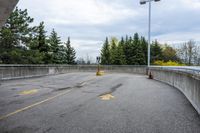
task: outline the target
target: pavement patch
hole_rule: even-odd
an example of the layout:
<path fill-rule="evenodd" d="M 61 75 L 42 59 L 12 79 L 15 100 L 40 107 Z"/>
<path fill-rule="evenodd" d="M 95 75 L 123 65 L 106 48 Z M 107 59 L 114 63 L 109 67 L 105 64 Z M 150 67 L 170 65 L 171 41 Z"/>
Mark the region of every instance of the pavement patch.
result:
<path fill-rule="evenodd" d="M 30 95 L 34 94 L 38 92 L 38 89 L 32 89 L 30 90 L 25 90 L 20 92 L 19 94 L 22 95 Z"/>
<path fill-rule="evenodd" d="M 116 98 L 111 94 L 106 94 L 104 95 L 98 96 L 102 99 L 100 100 L 107 100 L 105 101 L 110 100 Z"/>

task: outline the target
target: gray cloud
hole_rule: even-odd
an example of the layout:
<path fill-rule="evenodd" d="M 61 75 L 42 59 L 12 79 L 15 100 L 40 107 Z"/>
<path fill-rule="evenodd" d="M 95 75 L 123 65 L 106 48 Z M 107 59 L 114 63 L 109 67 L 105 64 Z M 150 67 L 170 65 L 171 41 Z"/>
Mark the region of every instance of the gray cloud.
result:
<path fill-rule="evenodd" d="M 82 0 L 57 0 L 55 3 L 55 0 L 21 0 L 18 5 L 22 9 L 28 8 L 29 14 L 35 18 L 35 24 L 37 24 L 41 21 L 45 21 L 46 25 L 46 29 L 50 32 L 53 27 L 57 31 L 64 42 L 69 35 L 72 39 L 72 43 L 76 49 L 79 57 L 85 56 L 87 53 L 90 56 L 94 57 L 98 55 L 102 44 L 106 36 L 115 36 L 119 37 L 127 35 L 132 35 L 136 32 L 143 36 L 147 36 L 148 12 L 148 5 L 139 6 L 139 0 L 84 0 L 84 4 Z M 192 38 L 198 41 L 200 40 L 200 26 L 199 28 L 200 20 L 200 0 L 175 0 L 163 0 L 157 3 L 153 2 L 152 5 L 152 39 L 157 39 L 162 42 L 176 42 L 185 41 Z"/>

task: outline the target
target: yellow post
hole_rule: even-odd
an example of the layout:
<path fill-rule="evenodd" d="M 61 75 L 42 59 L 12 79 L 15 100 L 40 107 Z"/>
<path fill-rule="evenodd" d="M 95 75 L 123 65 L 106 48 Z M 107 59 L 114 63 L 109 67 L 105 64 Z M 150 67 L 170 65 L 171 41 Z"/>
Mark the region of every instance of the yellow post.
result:
<path fill-rule="evenodd" d="M 102 71 L 101 73 L 100 68 L 100 59 L 101 61 L 100 57 L 97 57 L 97 63 L 98 63 L 96 76 L 102 76 L 104 72 Z"/>

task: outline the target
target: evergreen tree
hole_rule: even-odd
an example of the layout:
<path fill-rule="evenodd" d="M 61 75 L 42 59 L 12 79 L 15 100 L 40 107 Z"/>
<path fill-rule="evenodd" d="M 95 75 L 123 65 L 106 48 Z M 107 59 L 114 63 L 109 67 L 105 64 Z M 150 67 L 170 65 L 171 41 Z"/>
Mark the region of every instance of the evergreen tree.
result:
<path fill-rule="evenodd" d="M 119 63 L 118 59 L 117 46 L 116 42 L 117 42 L 115 38 L 112 38 L 111 41 L 111 47 L 110 51 L 111 57 L 111 64 L 114 65 L 118 64 Z"/>
<path fill-rule="evenodd" d="M 142 42 L 139 38 L 139 37 L 138 33 L 135 33 L 133 39 L 131 38 L 133 37 L 130 37 L 126 36 L 126 39 L 124 48 L 124 52 L 126 60 L 126 63 L 129 65 L 145 65 L 146 61 L 145 56 L 145 51 L 146 51 L 144 47 L 145 47 L 145 42 Z"/>
<path fill-rule="evenodd" d="M 162 60 L 163 59 L 162 50 L 161 46 L 160 45 L 156 39 L 154 43 L 153 41 L 153 44 L 151 46 L 151 61 L 152 63 L 156 61 L 157 60 Z"/>
<path fill-rule="evenodd" d="M 68 41 L 68 43 L 67 47 L 61 45 L 61 41 L 60 38 L 55 31 L 55 30 L 52 31 L 50 36 L 48 40 L 47 39 L 44 22 L 42 22 L 37 26 L 30 26 L 33 22 L 33 18 L 31 18 L 28 14 L 27 10 L 23 10 L 16 8 L 11 14 L 5 24 L 0 31 L 0 63 L 11 64 L 42 64 L 47 63 L 45 64 L 54 63 L 59 64 L 63 63 L 67 63 L 66 58 L 66 51 L 70 51 L 70 55 L 68 61 L 69 64 L 75 64 L 75 50 L 70 45 L 70 41 Z"/>
<path fill-rule="evenodd" d="M 2 36 L 1 40 L 5 42 L 4 43 L 5 46 L 7 42 L 9 44 L 6 46 L 15 47 L 13 46 L 21 47 L 22 44 L 25 44 L 30 41 L 31 38 L 30 37 L 34 31 L 36 27 L 31 27 L 30 24 L 33 23 L 34 19 L 29 16 L 28 15 L 27 9 L 23 10 L 19 9 L 18 8 L 17 6 L 13 12 L 12 12 L 10 16 L 7 20 L 5 24 L 2 28 L 2 32 L 6 33 L 7 31 L 7 37 L 6 37 Z M 8 37 L 10 38 L 7 40 L 3 40 L 6 39 Z"/>
<path fill-rule="evenodd" d="M 133 51 L 134 55 L 133 56 L 133 60 L 132 64 L 135 65 L 145 65 L 145 61 L 146 63 L 145 58 L 145 52 L 144 54 L 143 50 L 141 43 L 141 40 L 140 42 L 138 33 L 135 33 L 134 36 L 133 46 L 131 47 L 133 47 Z"/>
<path fill-rule="evenodd" d="M 101 50 L 101 64 L 106 65 L 110 65 L 111 63 L 111 58 L 110 47 L 109 42 L 107 36 L 106 39 Z"/>
<path fill-rule="evenodd" d="M 49 50 L 50 49 L 47 43 L 46 42 L 46 34 L 45 36 L 46 32 L 44 29 L 44 22 L 41 22 L 38 28 L 38 50 L 41 52 L 47 53 Z"/>
<path fill-rule="evenodd" d="M 117 58 L 116 65 L 125 65 L 126 64 L 126 60 L 124 51 L 124 47 L 125 43 L 123 37 L 122 37 L 120 42 L 119 43 L 118 47 L 117 48 Z"/>
<path fill-rule="evenodd" d="M 16 8 L 11 14 L 9 18 L 7 20 L 5 24 L 0 31 L 0 62 L 5 63 L 17 63 L 26 64 L 27 62 L 27 54 L 28 50 L 26 45 L 30 42 L 32 38 L 31 37 L 35 30 L 35 27 L 31 27 L 30 25 L 33 21 L 33 17 L 32 19 L 28 14 L 27 10 L 23 10 Z"/>
<path fill-rule="evenodd" d="M 37 36 L 38 42 L 38 49 L 41 54 L 43 54 L 43 63 L 47 64 L 50 63 L 51 63 L 52 58 L 50 54 L 50 47 L 46 41 L 47 40 L 46 37 L 46 32 L 44 28 L 45 28 L 44 23 L 45 22 L 41 22 L 38 28 L 38 38 Z"/>
<path fill-rule="evenodd" d="M 132 40 L 133 42 L 132 37 L 130 37 L 126 36 L 126 39 L 124 49 L 125 56 L 127 65 L 131 65 L 132 63 L 132 53 L 133 55 L 132 46 Z"/>
<path fill-rule="evenodd" d="M 62 64 L 67 64 L 66 55 L 66 47 L 63 45 L 59 45 L 59 49 L 57 55 L 58 59 L 59 57 L 59 62 L 57 63 Z"/>
<path fill-rule="evenodd" d="M 54 29 L 53 29 L 50 36 L 48 41 L 50 46 L 50 48 L 52 59 L 52 63 L 54 64 L 58 64 L 62 63 L 62 58 L 59 53 L 61 41 L 59 36 L 57 34 Z"/>
<path fill-rule="evenodd" d="M 135 32 L 133 41 L 135 45 L 139 45 L 139 36 L 137 32 L 136 34 Z"/>
<path fill-rule="evenodd" d="M 135 32 L 133 39 L 130 37 L 130 60 L 129 58 L 130 62 L 130 65 L 137 65 L 137 60 L 136 62 L 137 58 L 137 53 L 138 55 L 137 51 L 138 53 L 137 49 L 139 40 L 138 34 L 136 33 Z"/>
<path fill-rule="evenodd" d="M 129 42 L 129 49 L 128 47 L 129 55 L 129 60 L 128 58 L 129 62 L 129 65 L 137 65 L 138 64 L 136 60 L 137 60 L 137 58 L 136 54 L 138 54 L 137 51 L 138 53 L 137 49 L 138 45 L 138 40 L 137 36 L 134 35 L 134 36 L 133 40 L 132 37 L 130 37 Z"/>
<path fill-rule="evenodd" d="M 146 63 L 145 59 L 145 55 L 143 51 L 142 46 L 140 43 L 139 46 L 138 44 L 135 50 L 135 51 L 134 62 L 135 60 L 134 65 L 145 65 L 145 61 Z"/>
<path fill-rule="evenodd" d="M 148 42 L 146 41 L 144 37 L 141 37 L 140 42 L 142 47 L 142 51 L 143 51 L 145 58 L 144 56 L 145 64 L 143 65 L 147 65 L 148 53 L 148 49 L 147 51 L 148 46 Z"/>
<path fill-rule="evenodd" d="M 68 41 L 66 43 L 66 63 L 69 64 L 75 64 L 76 62 L 75 61 L 76 57 L 76 53 L 74 48 L 72 47 L 71 46 L 70 41 L 70 37 L 68 37 Z"/>
<path fill-rule="evenodd" d="M 51 63 L 50 47 L 47 42 L 46 39 L 47 41 L 46 33 L 45 29 L 44 22 L 41 22 L 37 28 L 36 33 L 34 37 L 32 37 L 32 39 L 29 45 L 30 49 L 29 52 L 33 54 L 33 57 L 29 58 L 33 60 L 34 61 L 29 60 L 34 64 L 44 64 L 42 63 L 46 64 Z M 41 59 L 42 60 L 37 60 L 37 59 Z M 38 55 L 39 57 L 39 58 L 37 57 Z M 36 59 L 33 58 L 35 57 Z"/>

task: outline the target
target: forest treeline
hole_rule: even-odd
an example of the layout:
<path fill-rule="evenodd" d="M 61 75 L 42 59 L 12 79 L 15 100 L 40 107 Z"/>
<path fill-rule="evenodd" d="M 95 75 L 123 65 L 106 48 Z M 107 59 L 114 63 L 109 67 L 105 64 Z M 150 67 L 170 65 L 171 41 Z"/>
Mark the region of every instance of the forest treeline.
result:
<path fill-rule="evenodd" d="M 63 43 L 55 30 L 53 29 L 49 36 L 47 36 L 47 31 L 45 31 L 45 26 L 44 22 L 42 22 L 37 26 L 32 26 L 33 24 L 34 19 L 29 16 L 27 10 L 23 10 L 16 8 L 11 14 L 5 24 L 0 31 L 0 64 L 75 64 L 76 54 L 75 49 L 71 46 L 70 41 L 70 37 L 66 38 L 67 41 Z"/>
<path fill-rule="evenodd" d="M 45 23 L 41 22 L 38 26 L 33 26 L 34 19 L 28 15 L 27 9 L 23 10 L 15 8 L 0 31 L 0 64 L 90 64 L 95 61 L 91 61 L 88 54 L 86 61 L 82 58 L 76 60 L 76 53 L 75 49 L 71 46 L 70 37 L 66 37 L 67 42 L 63 42 L 55 30 L 53 28 L 49 35 L 45 29 Z M 132 36 L 125 36 L 118 40 L 118 39 L 114 37 L 110 38 L 106 38 L 101 50 L 101 64 L 106 65 L 147 65 L 147 48 L 148 44 L 145 38 L 136 33 Z M 151 43 L 151 64 L 158 65 L 200 65 L 200 48 L 197 43 L 193 40 L 191 40 L 176 47 L 171 46 L 166 44 L 161 44 L 156 40 Z"/>
<path fill-rule="evenodd" d="M 128 36 L 122 37 L 119 41 L 118 39 L 114 37 L 110 38 L 111 39 L 106 38 L 101 50 L 101 64 L 106 65 L 147 65 L 147 49 L 148 45 L 147 40 L 143 37 L 138 35 L 138 33 L 135 33 L 133 37 L 132 36 Z M 154 65 L 170 65 L 174 66 L 174 65 L 178 66 L 187 65 L 200 65 L 200 48 L 196 42 L 192 40 L 182 44 L 180 44 L 175 48 L 169 45 L 165 44 L 161 44 L 156 40 L 152 42 L 151 47 L 151 64 Z"/>

